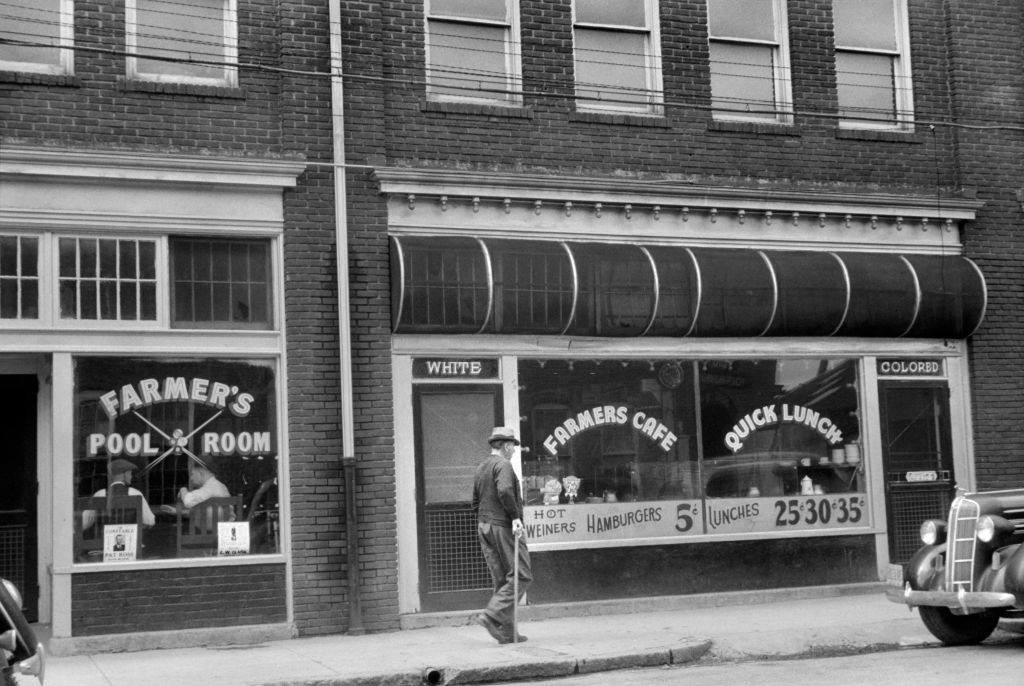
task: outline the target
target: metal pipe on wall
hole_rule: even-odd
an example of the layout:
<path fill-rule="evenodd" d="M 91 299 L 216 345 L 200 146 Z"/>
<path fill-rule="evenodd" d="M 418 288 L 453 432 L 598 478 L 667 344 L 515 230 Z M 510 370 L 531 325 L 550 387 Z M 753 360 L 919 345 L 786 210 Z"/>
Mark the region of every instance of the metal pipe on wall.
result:
<path fill-rule="evenodd" d="M 331 70 L 331 101 L 335 226 L 337 290 L 338 295 L 340 401 L 341 406 L 342 458 L 345 488 L 344 495 L 346 504 L 347 574 L 349 605 L 348 634 L 363 633 L 360 586 L 359 536 L 358 532 L 356 468 L 354 429 L 349 277 L 348 264 L 347 201 L 345 157 L 344 103 L 340 3 L 332 0 L 329 4 Z"/>

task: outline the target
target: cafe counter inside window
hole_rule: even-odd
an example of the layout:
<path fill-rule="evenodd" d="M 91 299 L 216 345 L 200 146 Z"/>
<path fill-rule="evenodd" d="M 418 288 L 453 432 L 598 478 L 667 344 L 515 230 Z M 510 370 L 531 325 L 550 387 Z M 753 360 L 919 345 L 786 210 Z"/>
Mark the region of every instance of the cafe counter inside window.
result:
<path fill-rule="evenodd" d="M 520 360 L 520 407 L 524 420 L 523 481 L 531 538 L 542 543 L 723 533 L 744 533 L 863 526 L 866 504 L 859 437 L 859 402 L 855 359 L 792 359 L 686 360 L 678 359 Z"/>
<path fill-rule="evenodd" d="M 108 562 L 174 558 L 275 553 L 280 551 L 278 488 L 279 467 L 274 366 L 272 362 L 216 359 L 136 359 L 92 357 L 75 360 L 74 551 L 76 562 Z"/>

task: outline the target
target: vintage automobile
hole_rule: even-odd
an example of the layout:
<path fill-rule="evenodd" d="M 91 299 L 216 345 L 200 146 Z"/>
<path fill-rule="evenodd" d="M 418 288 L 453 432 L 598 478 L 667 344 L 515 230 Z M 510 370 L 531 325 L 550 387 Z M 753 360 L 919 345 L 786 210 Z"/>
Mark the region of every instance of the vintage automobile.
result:
<path fill-rule="evenodd" d="M 25 675 L 35 677 L 39 684 L 43 683 L 45 660 L 43 645 L 37 639 L 31 627 L 22 612 L 23 602 L 21 594 L 13 583 L 6 579 L 0 579 L 0 650 L 3 660 L 0 665 L 4 686 L 23 686 L 26 682 L 19 679 L 17 675 Z"/>
<path fill-rule="evenodd" d="M 921 527 L 921 538 L 924 544 L 902 569 L 902 588 L 889 588 L 886 593 L 890 600 L 918 608 L 925 627 L 945 645 L 960 645 L 978 643 L 988 637 L 995 629 L 1000 619 L 1021 619 L 1024 614 L 1024 488 L 974 493 L 958 492 L 950 507 L 948 520 L 926 520 Z"/>

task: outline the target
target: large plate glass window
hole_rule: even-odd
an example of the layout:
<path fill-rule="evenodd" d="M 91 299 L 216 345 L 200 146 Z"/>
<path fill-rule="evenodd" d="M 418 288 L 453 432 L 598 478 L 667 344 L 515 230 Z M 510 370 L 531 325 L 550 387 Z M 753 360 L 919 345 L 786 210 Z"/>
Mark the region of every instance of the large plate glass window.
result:
<path fill-rule="evenodd" d="M 526 523 L 532 543 L 561 545 L 626 540 L 658 540 L 700 535 L 733 534 L 782 534 L 805 531 L 827 532 L 868 526 L 868 507 L 860 441 L 857 364 L 854 359 L 806 358 L 686 360 L 667 358 L 642 359 L 520 359 L 518 374 L 524 450 L 522 463 L 526 505 Z"/>
<path fill-rule="evenodd" d="M 619 0 L 613 3 L 602 0 L 574 0 L 574 43 L 577 110 L 612 110 L 654 114 L 661 114 L 663 101 L 660 48 L 658 3 L 654 0 Z"/>
<path fill-rule="evenodd" d="M 172 326 L 179 328 L 234 328 L 267 329 L 272 328 L 270 244 L 264 240 L 229 240 L 186 238 L 175 238 L 170 241 L 172 309 Z"/>
<path fill-rule="evenodd" d="M 126 0 L 125 5 L 127 53 L 126 64 L 129 78 L 148 81 L 181 82 L 227 86 L 237 86 L 237 19 L 236 0 L 188 0 L 187 4 L 174 0 Z"/>
<path fill-rule="evenodd" d="M 718 119 L 764 121 L 792 123 L 792 104 L 786 7 L 784 0 L 708 0 L 711 87 L 714 116 Z"/>
<path fill-rule="evenodd" d="M 477 101 L 502 104 L 521 103 L 521 76 L 519 38 L 518 0 L 426 0 L 427 93 L 432 99 Z"/>
<path fill-rule="evenodd" d="M 10 0 L 4 3 L 0 25 L 0 70 L 7 71 L 59 74 L 71 73 L 73 66 L 73 25 L 74 5 L 73 0 Z"/>
<path fill-rule="evenodd" d="M 852 128 L 910 129 L 913 121 L 913 98 L 907 22 L 906 0 L 861 0 L 855 2 L 833 0 L 837 92 L 841 127 Z"/>
<path fill-rule="evenodd" d="M 278 465 L 278 430 L 274 364 L 268 361 L 229 359 L 126 359 L 122 357 L 88 357 L 75 360 L 74 453 L 74 560 L 84 563 L 279 552 Z"/>
<path fill-rule="evenodd" d="M 39 242 L 37 237 L 13 235 L 0 235 L 0 320 L 34 320 L 39 318 L 39 305 L 40 285 L 38 260 L 39 256 Z"/>

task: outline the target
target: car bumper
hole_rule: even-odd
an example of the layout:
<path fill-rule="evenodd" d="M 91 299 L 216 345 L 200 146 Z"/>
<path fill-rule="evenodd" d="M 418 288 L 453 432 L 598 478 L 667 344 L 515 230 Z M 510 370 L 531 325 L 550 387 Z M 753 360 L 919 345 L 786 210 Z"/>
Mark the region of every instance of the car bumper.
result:
<path fill-rule="evenodd" d="M 990 591 L 968 592 L 962 590 L 958 592 L 914 590 L 908 584 L 903 588 L 890 588 L 886 590 L 886 597 L 891 601 L 912 606 L 938 606 L 967 611 L 973 609 L 1000 608 L 1012 607 L 1016 605 L 1016 598 L 1012 593 Z"/>

